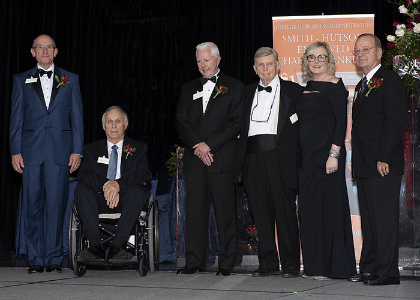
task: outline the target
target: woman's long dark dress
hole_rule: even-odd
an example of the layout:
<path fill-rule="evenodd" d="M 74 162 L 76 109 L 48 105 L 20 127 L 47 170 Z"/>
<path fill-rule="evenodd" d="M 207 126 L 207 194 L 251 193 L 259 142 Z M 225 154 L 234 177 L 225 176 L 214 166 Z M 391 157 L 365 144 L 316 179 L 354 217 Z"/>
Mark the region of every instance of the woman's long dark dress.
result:
<path fill-rule="evenodd" d="M 305 274 L 309 276 L 324 276 L 334 278 L 345 278 L 356 273 L 355 258 L 349 207 L 345 178 L 345 161 L 346 153 L 344 145 L 344 141 L 347 124 L 347 99 L 348 93 L 341 79 L 337 83 L 317 81 L 309 81 L 305 90 L 297 104 L 297 112 L 300 124 L 299 135 L 300 158 L 299 177 L 299 191 L 298 202 L 301 242 Z M 332 143 L 341 147 L 340 156 L 338 160 L 338 170 L 330 174 L 326 174 L 326 164 Z"/>

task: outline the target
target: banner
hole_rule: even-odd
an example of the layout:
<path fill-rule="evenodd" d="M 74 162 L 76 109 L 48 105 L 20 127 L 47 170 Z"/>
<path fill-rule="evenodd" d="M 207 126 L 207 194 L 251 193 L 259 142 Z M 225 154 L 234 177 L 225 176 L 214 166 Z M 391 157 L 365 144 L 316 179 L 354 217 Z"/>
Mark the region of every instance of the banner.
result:
<path fill-rule="evenodd" d="M 323 41 L 329 44 L 334 54 L 336 61 L 336 77 L 341 77 L 349 92 L 348 105 L 348 125 L 345 138 L 346 156 L 346 178 L 353 232 L 353 238 L 357 263 L 360 259 L 362 244 L 361 224 L 358 204 L 356 180 L 352 178 L 351 165 L 351 144 L 352 104 L 355 87 L 362 76 L 362 71 L 358 69 L 355 63 L 355 59 L 352 53 L 356 39 L 360 34 L 369 33 L 374 34 L 374 14 L 364 14 L 362 15 L 299 16 L 279 17 L 273 17 L 273 48 L 278 52 L 280 68 L 279 76 L 285 80 L 293 81 L 302 85 L 306 85 L 307 79 L 303 78 L 301 70 L 301 59 L 307 47 L 313 43 L 319 41 Z"/>

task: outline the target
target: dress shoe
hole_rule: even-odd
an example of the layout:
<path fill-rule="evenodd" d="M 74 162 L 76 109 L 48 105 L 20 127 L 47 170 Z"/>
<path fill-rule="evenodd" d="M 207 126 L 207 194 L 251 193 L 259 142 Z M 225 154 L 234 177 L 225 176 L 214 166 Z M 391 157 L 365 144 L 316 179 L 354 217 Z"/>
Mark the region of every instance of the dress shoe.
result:
<path fill-rule="evenodd" d="M 82 261 L 96 260 L 101 259 L 99 260 L 104 260 L 105 258 L 105 252 L 102 246 L 95 243 L 88 248 L 82 249 L 80 252 L 80 257 Z"/>
<path fill-rule="evenodd" d="M 268 270 L 259 268 L 252 272 L 252 276 L 255 277 L 265 277 L 275 275 L 280 275 L 280 271 L 278 270 Z"/>
<path fill-rule="evenodd" d="M 51 265 L 49 265 L 46 269 L 47 272 L 52 273 L 61 273 L 62 271 L 61 267 L 57 265 L 53 264 Z"/>
<path fill-rule="evenodd" d="M 229 276 L 231 275 L 231 270 L 225 269 L 219 269 L 216 274 L 216 275 Z"/>
<path fill-rule="evenodd" d="M 37 265 L 32 265 L 28 270 L 28 274 L 38 274 L 43 272 L 44 270 L 45 269 L 41 266 Z"/>
<path fill-rule="evenodd" d="M 365 280 L 364 283 L 364 284 L 371 285 L 387 285 L 396 284 L 400 284 L 400 281 L 398 277 L 393 277 L 377 276 L 377 277 L 370 279 Z"/>
<path fill-rule="evenodd" d="M 184 267 L 176 271 L 176 274 L 193 274 L 197 272 L 197 270 L 200 272 L 204 272 L 204 269 L 195 268 L 187 266 Z"/>
<path fill-rule="evenodd" d="M 109 250 L 107 259 L 110 260 L 126 260 L 128 259 L 128 255 L 127 251 L 113 244 L 112 244 Z"/>
<path fill-rule="evenodd" d="M 370 273 L 366 273 L 360 272 L 362 273 L 352 275 L 347 278 L 348 281 L 353 282 L 363 282 L 369 278 L 374 276 L 374 275 Z"/>
<path fill-rule="evenodd" d="M 295 278 L 299 277 L 299 272 L 283 272 L 281 276 L 283 277 L 281 278 Z"/>

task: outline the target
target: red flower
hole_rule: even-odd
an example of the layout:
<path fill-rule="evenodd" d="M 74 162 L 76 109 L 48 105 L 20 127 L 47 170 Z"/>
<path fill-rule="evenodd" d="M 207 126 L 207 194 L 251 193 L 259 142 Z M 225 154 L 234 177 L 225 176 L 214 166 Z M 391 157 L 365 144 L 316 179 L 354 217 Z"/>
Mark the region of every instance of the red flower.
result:
<path fill-rule="evenodd" d="M 216 92 L 215 96 L 212 98 L 216 98 L 219 94 L 223 94 L 227 92 L 228 90 L 228 88 L 223 85 L 222 85 L 218 87 L 217 86 L 216 84 L 215 87 Z"/>
<path fill-rule="evenodd" d="M 407 4 L 413 3 L 412 2 L 412 0 L 405 0 Z"/>
<path fill-rule="evenodd" d="M 391 42 L 387 43 L 387 48 L 391 50 L 393 50 L 395 47 L 395 43 Z"/>
<path fill-rule="evenodd" d="M 378 82 L 379 85 L 381 86 L 383 84 L 383 80 L 380 79 Z"/>
<path fill-rule="evenodd" d="M 412 23 L 412 20 L 409 18 L 407 18 L 407 23 Z"/>
<path fill-rule="evenodd" d="M 220 92 L 223 93 L 227 92 L 227 90 L 225 86 L 221 86 L 220 88 Z"/>
<path fill-rule="evenodd" d="M 407 29 L 413 29 L 414 27 L 413 23 L 408 23 L 406 26 Z"/>
<path fill-rule="evenodd" d="M 131 146 L 128 144 L 124 146 L 123 150 L 127 155 L 126 154 L 126 159 L 127 159 L 129 154 L 132 155 L 136 150 L 136 148 L 129 147 Z"/>
<path fill-rule="evenodd" d="M 62 77 L 58 77 L 58 75 L 53 76 L 58 83 L 57 88 L 58 88 L 62 85 L 66 87 L 67 87 L 67 83 L 69 82 L 69 78 L 67 76 L 63 75 L 60 76 Z"/>
<path fill-rule="evenodd" d="M 63 85 L 65 85 L 69 80 L 69 78 L 64 75 L 63 74 L 62 79 Z"/>
<path fill-rule="evenodd" d="M 420 14 L 416 14 L 414 17 L 414 21 L 416 22 L 420 22 Z"/>
<path fill-rule="evenodd" d="M 394 21 L 393 25 L 392 25 L 394 29 L 395 27 L 396 29 L 397 25 L 401 24 L 397 21 Z"/>

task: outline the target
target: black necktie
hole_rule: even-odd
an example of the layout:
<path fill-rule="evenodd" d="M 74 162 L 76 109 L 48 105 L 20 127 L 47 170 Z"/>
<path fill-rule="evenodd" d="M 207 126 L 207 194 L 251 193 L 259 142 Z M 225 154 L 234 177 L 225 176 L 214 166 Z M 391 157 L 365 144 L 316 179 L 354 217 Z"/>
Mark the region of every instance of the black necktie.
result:
<path fill-rule="evenodd" d="M 362 81 L 362 82 L 359 93 L 361 94 L 359 95 L 362 95 L 367 86 L 367 77 L 365 76 Z"/>
<path fill-rule="evenodd" d="M 41 77 L 46 74 L 47 74 L 48 78 L 50 79 L 53 72 L 50 70 L 51 71 L 46 71 L 42 69 L 38 69 L 38 74 L 40 74 L 40 78 Z"/>
<path fill-rule="evenodd" d="M 266 92 L 271 93 L 272 89 L 272 87 L 270 86 L 264 87 L 260 85 L 258 85 L 258 90 L 259 92 L 263 90 L 268 91 Z"/>
<path fill-rule="evenodd" d="M 211 82 L 216 83 L 217 79 L 216 76 L 212 76 L 211 78 L 207 78 L 203 77 L 201 79 L 202 84 L 204 85 L 206 84 L 208 80 L 213 81 Z"/>

